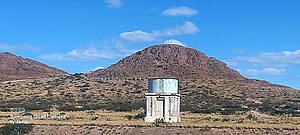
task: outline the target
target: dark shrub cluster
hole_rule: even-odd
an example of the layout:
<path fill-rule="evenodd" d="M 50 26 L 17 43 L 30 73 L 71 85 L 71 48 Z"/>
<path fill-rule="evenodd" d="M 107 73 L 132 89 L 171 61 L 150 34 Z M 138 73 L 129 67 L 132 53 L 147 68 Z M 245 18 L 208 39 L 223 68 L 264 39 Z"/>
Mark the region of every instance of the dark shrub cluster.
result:
<path fill-rule="evenodd" d="M 20 135 L 27 134 L 32 131 L 33 127 L 32 125 L 22 124 L 10 124 L 6 125 L 2 127 L 0 127 L 0 134 L 3 135 Z"/>

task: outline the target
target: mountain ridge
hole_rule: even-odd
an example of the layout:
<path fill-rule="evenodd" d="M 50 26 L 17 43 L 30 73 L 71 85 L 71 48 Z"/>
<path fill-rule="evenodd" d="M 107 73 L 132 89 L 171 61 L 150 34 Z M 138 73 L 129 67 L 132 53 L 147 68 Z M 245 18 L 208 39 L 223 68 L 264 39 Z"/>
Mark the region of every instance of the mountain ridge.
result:
<path fill-rule="evenodd" d="M 1 76 L 0 77 L 0 81 L 20 80 L 25 79 L 35 79 L 47 77 L 55 77 L 68 75 L 68 73 L 64 71 L 47 65 L 34 60 L 28 58 L 24 58 L 20 56 L 17 56 L 11 53 L 7 52 L 4 52 L 0 53 L 0 72 Z"/>

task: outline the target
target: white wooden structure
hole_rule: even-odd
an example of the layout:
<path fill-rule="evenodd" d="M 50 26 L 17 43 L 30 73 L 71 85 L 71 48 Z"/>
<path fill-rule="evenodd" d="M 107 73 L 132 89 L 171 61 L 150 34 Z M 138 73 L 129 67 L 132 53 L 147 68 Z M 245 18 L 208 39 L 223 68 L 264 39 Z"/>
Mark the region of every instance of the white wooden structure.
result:
<path fill-rule="evenodd" d="M 180 95 L 178 91 L 178 79 L 172 78 L 152 78 L 148 80 L 148 93 L 145 94 L 146 100 L 147 101 L 146 106 L 146 113 L 145 122 L 179 122 L 181 121 L 180 116 Z"/>

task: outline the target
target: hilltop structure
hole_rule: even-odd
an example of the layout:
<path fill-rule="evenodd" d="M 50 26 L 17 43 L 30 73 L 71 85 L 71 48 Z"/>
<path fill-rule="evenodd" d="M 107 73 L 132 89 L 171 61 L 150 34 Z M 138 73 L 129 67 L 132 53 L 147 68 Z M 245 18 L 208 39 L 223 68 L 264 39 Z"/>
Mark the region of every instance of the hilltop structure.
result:
<path fill-rule="evenodd" d="M 174 78 L 152 78 L 148 80 L 148 93 L 145 94 L 146 100 L 147 101 L 146 106 L 146 113 L 145 122 L 179 122 L 181 121 L 180 116 L 180 95 L 178 89 L 178 79 Z"/>

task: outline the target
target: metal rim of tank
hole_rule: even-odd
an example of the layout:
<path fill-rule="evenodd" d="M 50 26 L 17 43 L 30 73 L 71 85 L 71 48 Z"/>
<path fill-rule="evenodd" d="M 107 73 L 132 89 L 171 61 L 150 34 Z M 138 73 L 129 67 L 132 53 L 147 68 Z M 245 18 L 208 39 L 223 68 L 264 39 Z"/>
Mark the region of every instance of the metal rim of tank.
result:
<path fill-rule="evenodd" d="M 173 77 L 149 77 L 148 80 L 161 79 L 175 79 L 179 81 L 179 78 Z"/>

